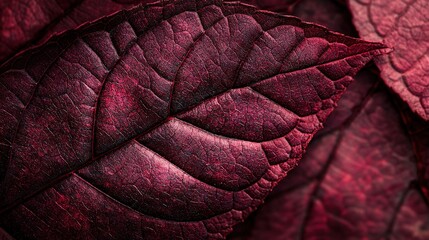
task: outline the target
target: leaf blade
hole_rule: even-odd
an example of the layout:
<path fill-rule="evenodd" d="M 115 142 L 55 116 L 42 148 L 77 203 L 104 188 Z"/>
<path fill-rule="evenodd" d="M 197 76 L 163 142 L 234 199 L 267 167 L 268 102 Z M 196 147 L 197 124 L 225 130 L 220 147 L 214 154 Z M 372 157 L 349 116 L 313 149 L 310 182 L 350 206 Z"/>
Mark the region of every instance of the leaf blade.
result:
<path fill-rule="evenodd" d="M 427 36 L 425 36 L 427 25 L 428 6 L 426 1 L 413 1 L 408 4 L 396 0 L 387 6 L 378 1 L 372 4 L 370 3 L 354 1 L 349 1 L 350 9 L 353 15 L 353 20 L 357 29 L 362 37 L 368 40 L 382 41 L 395 50 L 390 55 L 376 59 L 376 64 L 380 68 L 382 77 L 386 84 L 391 88 L 409 105 L 412 110 L 426 120 L 429 120 L 427 96 L 428 88 L 427 63 Z"/>
<path fill-rule="evenodd" d="M 354 73 L 375 55 L 385 52 L 384 45 L 364 42 L 332 33 L 323 28 L 305 23 L 290 17 L 281 17 L 236 3 L 182 1 L 163 6 L 155 4 L 119 13 L 53 39 L 45 45 L 23 54 L 2 67 L 2 82 L 9 84 L 2 91 L 9 94 L 8 98 L 2 99 L 5 112 L 14 111 L 11 117 L 6 115 L 8 130 L 3 133 L 6 147 L 1 156 L 11 160 L 5 172 L 1 191 L 5 195 L 2 221 L 21 223 L 16 226 L 6 225 L 24 236 L 32 232 L 42 238 L 47 236 L 59 238 L 74 235 L 73 229 L 60 236 L 54 231 L 67 221 L 86 222 L 84 234 L 101 234 L 89 226 L 109 229 L 110 236 L 118 236 L 120 227 L 111 227 L 102 215 L 98 226 L 95 212 L 101 209 L 105 212 L 125 211 L 133 223 L 121 218 L 118 223 L 144 229 L 144 233 L 155 238 L 163 237 L 157 234 L 191 234 L 191 229 L 197 228 L 195 238 L 209 235 L 215 237 L 224 236 L 236 222 L 241 220 L 258 205 L 276 182 L 280 180 L 302 155 L 302 151 L 330 112 Z M 185 118 L 188 109 L 204 103 L 216 104 L 221 97 L 229 100 L 225 103 L 241 106 L 247 88 L 240 86 L 229 91 L 235 84 L 236 71 L 246 62 L 247 51 L 254 51 L 249 35 L 265 36 L 262 31 L 286 25 L 303 32 L 306 39 L 313 39 L 313 43 L 328 46 L 324 52 L 309 52 L 301 56 L 294 53 L 293 60 L 302 64 L 302 77 L 307 69 L 323 68 L 324 76 L 308 73 L 306 89 L 311 90 L 322 77 L 327 82 L 332 75 L 335 83 L 330 85 L 332 92 L 322 88 L 313 89 L 313 105 L 300 115 L 296 128 L 287 117 L 282 124 L 286 130 L 268 138 L 262 137 L 263 143 L 242 140 L 244 133 L 236 140 L 189 126 L 191 130 L 174 117 Z M 257 104 L 263 100 L 271 108 L 290 108 L 290 97 L 284 97 L 284 87 L 275 92 L 266 87 L 259 78 L 259 91 L 265 91 L 278 105 L 262 96 L 256 98 Z M 277 70 L 280 75 L 269 79 L 271 83 L 278 84 L 297 72 L 300 66 L 293 63 Z M 42 219 L 57 219 L 47 224 L 54 226 L 46 236 L 35 228 L 19 230 L 31 218 L 42 229 L 47 228 Z M 145 151 L 133 162 L 138 171 L 132 174 L 128 171 L 136 170 L 124 165 L 130 175 L 121 177 L 119 163 L 125 161 L 121 154 L 132 163 L 132 158 Z M 199 48 L 192 48 L 192 43 L 203 36 L 203 29 L 211 34 L 212 46 L 209 39 Z M 33 89 L 34 95 L 17 98 L 21 86 Z M 167 164 L 169 171 L 152 172 L 140 166 L 158 165 L 160 169 Z M 252 121 L 262 121 L 264 116 L 251 111 L 246 115 Z M 249 25 L 247 33 L 233 30 L 232 22 L 235 27 L 245 24 Z M 167 232 L 153 232 L 160 224 L 168 224 Z M 241 48 L 235 44 L 247 40 L 250 50 Z M 158 206 L 144 204 L 151 198 L 159 200 Z M 170 112 L 170 101 L 183 109 Z M 347 62 L 349 70 L 341 72 L 340 62 Z M 191 201 L 202 196 L 211 196 L 209 201 Z M 197 91 L 185 91 L 193 85 L 204 86 Z M 154 220 L 144 214 L 163 216 L 164 220 Z M 128 193 L 122 196 L 120 183 L 124 183 Z M 174 207 L 177 202 L 186 203 L 187 209 Z M 49 206 L 52 211 L 44 212 L 39 204 Z M 348 51 L 339 55 L 334 52 L 339 47 Z M 131 238 L 146 237 L 130 231 Z M 139 146 L 135 140 L 146 145 L 160 142 L 149 147 Z M 74 212 L 76 221 L 64 215 Z M 198 78 L 190 78 L 192 73 L 202 73 Z M 318 104 L 318 94 L 327 101 Z M 193 156 L 198 156 L 194 162 L 184 161 Z M 172 194 L 163 195 L 166 185 Z M 181 59 L 197 63 L 191 64 L 181 63 Z M 159 178 L 163 184 L 150 184 Z M 197 102 L 189 92 L 196 92 Z M 220 197 L 227 199 L 219 202 L 213 200 Z M 76 212 L 88 205 L 84 213 Z M 276 129 L 270 123 L 265 129 Z M 295 83 L 290 92 L 300 87 Z M 185 94 L 183 98 L 177 98 L 175 94 Z M 175 136 L 180 140 L 174 141 L 169 136 Z M 246 94 L 253 97 L 255 93 L 251 91 Z M 156 104 L 162 97 L 164 104 Z M 210 115 L 223 110 L 212 110 Z M 54 216 L 64 216 L 61 221 Z M 225 86 L 218 83 L 225 79 Z M 30 216 L 27 220 L 18 216 Z M 273 64 L 269 68 L 279 68 Z"/>

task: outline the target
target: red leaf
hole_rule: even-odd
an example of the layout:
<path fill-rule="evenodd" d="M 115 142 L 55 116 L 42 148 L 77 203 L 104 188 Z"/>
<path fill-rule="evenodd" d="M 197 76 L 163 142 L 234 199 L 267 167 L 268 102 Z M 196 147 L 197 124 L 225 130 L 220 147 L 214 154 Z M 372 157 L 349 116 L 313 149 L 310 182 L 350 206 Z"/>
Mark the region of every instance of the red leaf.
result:
<path fill-rule="evenodd" d="M 357 36 L 356 30 L 355 30 L 351 21 L 350 13 L 345 7 L 334 0 L 300 0 L 293 8 L 291 14 L 300 18 L 306 21 L 313 22 L 323 25 L 332 30 L 351 36 Z"/>
<path fill-rule="evenodd" d="M 377 87 L 377 82 L 367 73 L 357 78 L 340 101 L 338 108 L 356 110 L 346 118 L 335 116 L 336 127 L 331 127 L 331 132 L 320 135 L 313 140 L 299 166 L 290 172 L 288 177 L 282 181 L 268 197 L 263 207 L 247 221 L 241 233 L 235 233 L 235 239 L 406 239 L 429 239 L 429 207 L 415 182 L 417 178 L 415 168 L 414 153 L 406 132 L 402 125 L 401 119 L 385 89 Z M 345 114 L 335 111 L 332 116 Z"/>
<path fill-rule="evenodd" d="M 423 192 L 428 200 L 429 202 L 429 148 L 426 146 L 429 146 L 429 126 L 426 121 L 425 121 L 411 113 L 410 109 L 402 105 L 402 115 L 405 123 L 407 127 L 410 138 L 413 144 L 413 148 L 415 152 L 417 163 L 417 171 L 419 178 L 419 183 L 423 190 Z"/>
<path fill-rule="evenodd" d="M 100 4 L 99 0 L 65 0 L 58 2 L 47 0 L 32 1 L 28 0 L 5 0 L 0 2 L 0 43 L 0 63 L 4 62 L 12 55 L 25 48 L 39 44 L 45 41 L 51 36 L 76 27 L 84 23 L 89 22 L 113 13 L 136 5 L 154 2 L 156 0 L 107 0 Z M 243 2 L 258 6 L 259 8 L 278 12 L 288 13 L 291 5 L 297 0 L 266 0 L 262 1 L 258 0 L 244 0 Z"/>
<path fill-rule="evenodd" d="M 0 229 L 0 239 L 3 240 L 13 240 L 13 238 L 6 232 L 1 228 Z"/>
<path fill-rule="evenodd" d="M 429 235 L 428 230 L 429 204 L 422 197 L 429 184 L 428 172 L 429 154 L 427 149 L 429 138 L 427 124 L 409 112 L 406 123 L 409 127 L 414 147 L 414 152 L 398 113 L 392 104 L 392 97 L 379 87 L 377 78 L 367 71 L 359 74 L 355 82 L 350 85 L 333 113 L 327 120 L 325 127 L 308 147 L 306 155 L 297 168 L 290 172 L 288 177 L 281 182 L 267 198 L 266 204 L 243 223 L 237 226 L 228 239 L 390 239 L 427 239 Z M 294 13 L 307 21 L 311 20 L 338 30 L 351 29 L 346 10 L 342 8 L 333 1 L 324 1 L 302 0 L 294 9 Z M 378 122 L 384 129 L 388 126 L 395 126 L 384 131 L 390 135 L 382 138 L 375 134 L 371 134 L 377 127 Z M 377 111 L 368 111 L 369 107 L 361 108 L 369 104 L 386 109 L 382 115 Z M 414 157 L 420 161 L 419 170 L 416 175 Z M 398 163 L 398 152 L 409 156 Z M 359 172 L 355 170 L 359 166 L 368 168 L 372 170 Z M 371 115 L 377 117 L 377 121 L 363 121 Z M 378 152 L 385 153 L 389 149 L 395 149 L 391 154 L 368 154 Z M 331 180 L 342 178 L 348 180 L 347 184 Z M 395 177 L 394 186 L 402 186 L 399 191 L 392 187 L 392 177 Z M 371 144 L 371 139 L 379 139 L 378 144 Z M 386 203 L 373 199 L 391 199 Z M 317 211 L 320 206 L 326 206 L 325 211 Z M 411 173 L 411 178 L 402 176 L 406 172 Z M 384 100 L 375 102 L 375 95 Z M 360 182 L 362 190 L 354 188 Z M 398 172 L 397 176 L 392 176 L 392 172 Z M 355 139 L 361 139 L 358 144 Z"/>
<path fill-rule="evenodd" d="M 404 101 L 408 103 L 412 110 L 417 113 L 426 120 L 429 120 L 429 59 L 428 55 L 429 41 L 429 25 L 427 24 L 429 13 L 429 3 L 427 0 L 403 1 L 399 0 L 389 1 L 364 1 L 350 0 L 349 3 L 354 19 L 355 26 L 363 38 L 373 41 L 383 41 L 395 50 L 388 56 L 382 57 L 376 60 L 377 65 L 381 71 L 381 75 L 386 84 L 399 94 Z"/>
<path fill-rule="evenodd" d="M 221 237 L 259 205 L 272 188 L 298 161 L 311 138 L 321 126 L 355 73 L 375 55 L 385 52 L 384 46 L 338 35 L 318 26 L 239 4 L 188 0 L 165 5 L 155 4 L 122 12 L 54 38 L 42 46 L 28 51 L 7 62 L 0 71 L 0 106 L 2 174 L 1 178 L 0 225 L 13 237 L 47 239 L 99 238 L 154 239 L 177 238 L 196 239 Z"/>
<path fill-rule="evenodd" d="M 0 63 L 19 50 L 31 45 L 35 45 L 45 41 L 52 35 L 70 29 L 74 28 L 86 22 L 95 20 L 138 3 L 147 3 L 152 2 L 155 0 L 122 1 L 115 1 L 111 0 L 103 1 L 101 5 L 99 0 L 64 0 L 60 1 L 42 0 L 35 1 L 31 0 L 4 0 L 0 2 L 0 34 Z"/>
<path fill-rule="evenodd" d="M 294 5 L 295 4 L 301 0 L 241 0 L 240 2 L 253 5 L 256 6 L 261 9 L 277 12 L 278 13 L 289 14 Z M 226 1 L 230 1 L 232 0 L 228 0 Z"/>

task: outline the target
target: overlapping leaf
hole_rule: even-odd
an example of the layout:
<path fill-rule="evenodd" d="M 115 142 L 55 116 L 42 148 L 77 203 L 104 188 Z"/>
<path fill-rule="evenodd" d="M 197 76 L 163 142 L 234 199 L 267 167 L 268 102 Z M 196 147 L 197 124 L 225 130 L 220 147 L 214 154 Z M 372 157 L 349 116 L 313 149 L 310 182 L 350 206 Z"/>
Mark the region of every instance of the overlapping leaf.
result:
<path fill-rule="evenodd" d="M 429 202 L 429 147 L 429 126 L 426 121 L 424 121 L 412 113 L 409 108 L 402 106 L 401 112 L 409 134 L 411 140 L 413 144 L 413 149 L 416 155 L 418 179 L 419 184 L 422 189 L 422 191 L 428 200 Z"/>
<path fill-rule="evenodd" d="M 189 239 L 220 238 L 259 205 L 271 189 L 301 157 L 303 150 L 324 121 L 355 73 L 374 56 L 384 51 L 384 45 L 361 41 L 332 33 L 323 28 L 235 3 L 185 0 L 167 4 L 154 4 L 123 12 L 54 38 L 42 46 L 21 54 L 2 66 L 0 78 L 1 163 L 1 227 L 13 237 L 48 239 L 92 238 L 163 239 L 168 237 Z"/>
<path fill-rule="evenodd" d="M 337 0 L 299 0 L 293 7 L 290 13 L 306 21 L 313 22 L 319 24 L 337 32 L 339 32 L 349 36 L 357 37 L 356 31 L 351 21 L 350 14 L 346 7 L 341 4 L 339 4 Z"/>
<path fill-rule="evenodd" d="M 363 0 L 350 0 L 349 3 L 355 25 L 361 37 L 368 40 L 377 41 L 383 41 L 395 50 L 388 56 L 377 59 L 376 62 L 381 71 L 381 76 L 387 85 L 393 89 L 404 101 L 408 103 L 412 110 L 417 113 L 426 120 L 429 120 L 429 57 L 428 53 L 429 49 L 429 2 L 426 0 L 403 1 L 399 0 L 390 1 L 378 0 L 369 1 Z"/>
<path fill-rule="evenodd" d="M 103 1 L 101 5 L 99 0 L 66 0 L 58 1 L 42 0 L 38 1 L 26 0 L 5 0 L 0 2 L 0 63 L 4 62 L 7 58 L 26 47 L 36 45 L 46 40 L 52 35 L 70 29 L 74 28 L 86 22 L 95 20 L 123 9 L 130 7 L 139 3 L 145 3 L 154 2 L 154 0 L 126 1 L 117 1 L 111 0 Z"/>
<path fill-rule="evenodd" d="M 21 0 L 6 0 L 0 2 L 0 34 L 0 63 L 2 63 L 14 54 L 30 46 L 34 46 L 45 41 L 51 36 L 67 30 L 75 28 L 80 25 L 114 13 L 115 12 L 141 4 L 145 4 L 155 2 L 155 0 L 142 0 L 120 1 L 111 0 L 105 1 L 101 4 L 98 0 L 64 0 L 59 2 L 46 0 L 39 1 Z M 241 2 L 255 5 L 262 9 L 285 13 L 289 13 L 290 7 L 296 0 L 265 0 L 261 1 L 251 0 L 245 0 Z"/>
<path fill-rule="evenodd" d="M 301 0 L 243 0 L 239 2 L 242 2 L 248 4 L 254 5 L 260 9 L 272 11 L 279 13 L 288 14 L 292 11 L 293 7 L 296 3 L 300 1 Z M 232 0 L 228 0 L 226 1 L 230 1 Z"/>
<path fill-rule="evenodd" d="M 375 75 L 366 70 L 361 73 L 343 96 L 334 112 L 328 119 L 325 127 L 309 146 L 305 157 L 297 168 L 291 171 L 288 177 L 281 182 L 268 197 L 265 205 L 242 224 L 230 235 L 229 239 L 427 239 L 429 235 L 429 205 L 423 196 L 427 191 L 427 165 L 429 161 L 427 146 L 429 139 L 427 124 L 404 108 L 400 111 L 406 121 L 403 124 L 392 96 L 386 91 Z M 342 8 L 333 1 L 300 1 L 293 13 L 307 20 L 312 20 L 324 25 L 350 33 L 351 25 L 346 8 Z M 332 11 L 320 12 L 321 5 Z M 339 16 L 340 22 L 329 16 Z"/>
<path fill-rule="evenodd" d="M 362 73 L 341 100 L 338 109 L 349 110 L 334 112 L 328 130 L 314 139 L 299 167 L 291 171 L 288 177 L 280 183 L 268 198 L 264 206 L 242 226 L 241 232 L 236 232 L 234 239 L 427 239 L 429 235 L 429 207 L 417 182 L 414 151 L 402 123 L 401 118 L 387 93 L 369 73 Z"/>

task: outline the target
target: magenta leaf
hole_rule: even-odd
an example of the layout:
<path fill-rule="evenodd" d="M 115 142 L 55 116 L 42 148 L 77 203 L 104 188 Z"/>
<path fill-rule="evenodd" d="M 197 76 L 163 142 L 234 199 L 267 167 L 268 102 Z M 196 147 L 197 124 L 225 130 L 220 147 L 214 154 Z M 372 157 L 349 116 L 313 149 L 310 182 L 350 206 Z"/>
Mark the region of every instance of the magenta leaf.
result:
<path fill-rule="evenodd" d="M 299 166 L 290 172 L 288 177 L 282 181 L 268 197 L 263 207 L 242 226 L 242 230 L 232 235 L 230 239 L 422 239 L 429 239 L 429 207 L 417 182 L 417 176 L 413 149 L 400 117 L 386 90 L 375 81 L 376 77 L 363 72 L 350 87 L 340 102 L 338 109 L 355 109 L 351 115 L 335 110 L 329 131 L 317 136 L 308 148 L 307 153 Z"/>
<path fill-rule="evenodd" d="M 387 52 L 383 44 L 371 43 L 330 32 L 325 28 L 302 22 L 297 18 L 282 16 L 237 3 L 186 0 L 169 3 L 157 3 L 122 12 L 53 38 L 43 45 L 20 54 L 3 65 L 0 70 L 1 175 L 0 180 L 0 225 L 7 233 L 16 238 L 59 239 L 93 238 L 112 239 L 221 238 L 258 206 L 275 185 L 298 161 L 311 138 L 321 127 L 355 73 L 376 55 Z"/>
<path fill-rule="evenodd" d="M 427 23 L 429 14 L 429 2 L 426 0 L 407 1 L 396 0 L 387 2 L 385 1 L 364 1 L 350 0 L 349 3 L 355 25 L 361 37 L 373 41 L 383 41 L 395 50 L 388 56 L 378 58 L 376 62 L 381 71 L 381 76 L 387 85 L 400 95 L 403 100 L 408 103 L 412 110 L 417 113 L 426 120 L 429 120 L 429 59 L 428 55 L 429 43 L 429 28 Z"/>
<path fill-rule="evenodd" d="M 60 1 L 40 0 L 36 1 L 26 0 L 4 0 L 0 2 L 0 34 L 0 63 L 16 52 L 26 47 L 40 43 L 46 40 L 52 35 L 70 29 L 74 28 L 86 22 L 95 20 L 118 11 L 132 6 L 139 3 L 147 3 L 155 1 L 153 0 L 125 1 L 113 1 L 111 0 L 103 1 L 101 5 L 99 0 L 64 0 Z"/>

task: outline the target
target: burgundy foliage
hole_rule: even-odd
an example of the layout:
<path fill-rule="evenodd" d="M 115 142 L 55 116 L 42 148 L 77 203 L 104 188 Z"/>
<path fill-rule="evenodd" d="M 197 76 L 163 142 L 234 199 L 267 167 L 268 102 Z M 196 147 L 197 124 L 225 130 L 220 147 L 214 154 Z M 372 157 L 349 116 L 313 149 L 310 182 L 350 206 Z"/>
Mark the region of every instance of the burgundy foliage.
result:
<path fill-rule="evenodd" d="M 145 3 L 154 2 L 154 0 L 124 1 L 105 0 L 101 5 L 99 0 L 64 0 L 60 1 L 42 0 L 35 1 L 33 0 L 2 0 L 0 4 L 0 63 L 4 61 L 13 54 L 26 47 L 46 41 L 50 36 L 78 26 L 86 22 L 95 20 L 95 19 L 106 16 L 123 9 L 134 6 L 138 3 Z"/>
<path fill-rule="evenodd" d="M 428 200 L 429 201 L 429 145 L 429 124 L 413 114 L 411 112 L 408 107 L 402 107 L 402 115 L 405 123 L 407 127 L 410 138 L 413 144 L 413 148 L 416 154 L 417 167 L 417 171 L 419 178 L 418 180 L 423 192 Z"/>
<path fill-rule="evenodd" d="M 183 0 L 172 3 L 156 3 L 121 12 L 56 36 L 42 45 L 19 54 L 0 67 L 0 151 L 1 156 L 0 189 L 0 234 L 20 239 L 161 239 L 172 238 L 199 239 L 224 237 L 234 224 L 243 220 L 299 160 L 312 137 L 320 128 L 357 71 L 373 57 L 386 51 L 384 46 L 336 34 L 318 26 L 237 3 Z M 29 35 L 24 42 L 35 37 Z"/>
<path fill-rule="evenodd" d="M 155 2 L 155 0 L 109 0 L 103 1 L 101 5 L 99 0 L 64 0 L 60 1 L 42 0 L 35 1 L 33 0 L 5 0 L 0 2 L 0 63 L 2 63 L 14 54 L 27 47 L 37 45 L 44 42 L 51 36 L 67 30 L 75 28 L 84 23 L 115 13 L 115 12 L 141 4 Z M 255 5 L 262 9 L 285 13 L 289 13 L 291 7 L 296 0 L 245 0 L 241 2 Z"/>
<path fill-rule="evenodd" d="M 346 7 L 340 4 L 334 0 L 300 0 L 292 8 L 290 13 L 306 21 L 316 23 L 325 26 L 330 29 L 334 31 L 342 33 L 349 36 L 357 37 L 356 31 L 352 24 L 349 11 L 347 11 Z"/>
<path fill-rule="evenodd" d="M 328 120 L 327 130 L 318 135 L 311 143 L 305 156 L 298 167 L 290 172 L 289 176 L 277 186 L 267 199 L 263 207 L 232 235 L 231 239 L 422 239 L 429 239 L 429 207 L 418 184 L 415 161 L 416 156 L 406 130 L 390 96 L 373 75 L 367 72 L 362 72 L 348 90 L 341 100 L 338 107 Z"/>
<path fill-rule="evenodd" d="M 261 9 L 266 10 L 277 12 L 277 13 L 290 14 L 294 5 L 295 4 L 301 0 L 243 0 L 239 2 L 242 2 L 248 4 L 250 4 L 256 6 Z M 229 1 L 234 1 L 232 0 L 226 0 Z"/>
<path fill-rule="evenodd" d="M 5 231 L 3 230 L 5 229 L 0 228 L 0 239 L 3 240 L 12 240 L 15 238 L 13 238 Z"/>
<path fill-rule="evenodd" d="M 426 120 L 429 120 L 429 59 L 428 55 L 429 47 L 429 1 L 425 0 L 414 0 L 410 1 L 396 0 L 391 1 L 377 0 L 371 1 L 363 0 L 349 0 L 349 3 L 355 25 L 361 37 L 368 40 L 375 41 L 382 41 L 395 50 L 388 56 L 379 58 L 375 61 L 381 72 L 381 76 L 387 85 L 393 89 L 404 101 L 408 103 L 412 110 L 417 113 Z"/>
<path fill-rule="evenodd" d="M 422 239 L 429 239 L 429 204 L 424 195 L 428 196 L 429 170 L 429 128 L 427 123 L 416 116 L 393 95 L 389 93 L 370 68 L 359 74 L 355 82 L 351 84 L 333 113 L 327 120 L 325 127 L 310 144 L 304 158 L 273 191 L 267 198 L 265 204 L 242 224 L 237 226 L 230 239 Z M 320 5 L 311 0 L 302 0 L 293 12 L 305 20 L 309 19 L 332 28 L 348 30 L 352 28 L 348 20 L 347 11 L 332 1 L 317 1 L 333 11 L 328 14 L 323 14 L 319 11 Z M 331 15 L 342 16 L 343 21 L 328 20 Z M 300 4 L 303 11 L 298 11 Z"/>

